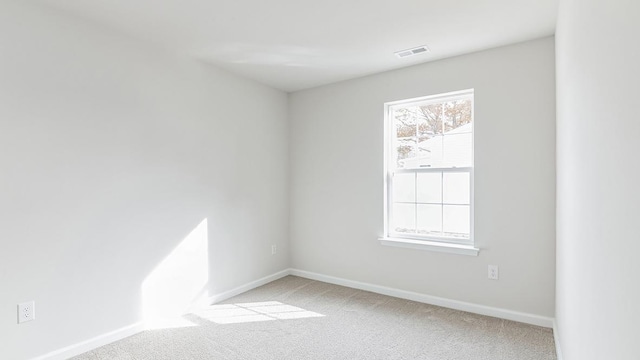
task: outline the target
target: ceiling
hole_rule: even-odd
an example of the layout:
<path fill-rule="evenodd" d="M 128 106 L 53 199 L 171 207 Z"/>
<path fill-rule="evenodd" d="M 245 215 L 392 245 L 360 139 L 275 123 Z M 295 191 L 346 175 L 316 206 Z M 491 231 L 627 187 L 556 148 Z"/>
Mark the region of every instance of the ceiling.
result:
<path fill-rule="evenodd" d="M 119 30 L 141 39 L 152 42 L 270 86 L 289 92 L 466 53 L 550 35 L 555 31 L 557 0 L 268 0 L 39 0 L 49 5 Z M 426 44 L 432 52 L 401 59 L 395 57 L 393 52 Z"/>

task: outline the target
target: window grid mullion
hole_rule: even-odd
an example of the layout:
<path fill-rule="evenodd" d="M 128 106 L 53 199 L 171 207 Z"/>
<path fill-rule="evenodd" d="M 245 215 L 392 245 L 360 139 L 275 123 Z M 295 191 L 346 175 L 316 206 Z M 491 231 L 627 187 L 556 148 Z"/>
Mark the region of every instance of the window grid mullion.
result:
<path fill-rule="evenodd" d="M 442 160 L 444 163 L 445 155 L 445 150 L 444 146 L 445 140 L 445 113 L 444 109 L 446 103 L 442 103 L 441 123 L 442 128 L 441 131 L 442 136 L 441 147 Z M 441 231 L 441 235 L 445 236 L 444 235 L 444 171 L 442 171 L 441 174 Z"/>
<path fill-rule="evenodd" d="M 414 173 L 416 174 L 413 174 L 413 187 L 414 189 L 413 198 L 415 202 L 414 206 L 415 210 L 416 226 L 415 230 L 417 235 L 418 231 L 418 173 Z"/>
<path fill-rule="evenodd" d="M 442 171 L 441 174 L 441 234 L 444 235 L 444 171 Z"/>
<path fill-rule="evenodd" d="M 417 201 L 418 191 L 418 182 L 417 173 L 414 173 L 414 207 L 415 229 L 414 227 L 415 234 L 418 234 L 418 205 Z M 413 112 L 415 124 L 415 155 L 419 157 L 419 140 L 418 136 L 419 130 L 419 123 L 417 115 L 417 110 Z"/>

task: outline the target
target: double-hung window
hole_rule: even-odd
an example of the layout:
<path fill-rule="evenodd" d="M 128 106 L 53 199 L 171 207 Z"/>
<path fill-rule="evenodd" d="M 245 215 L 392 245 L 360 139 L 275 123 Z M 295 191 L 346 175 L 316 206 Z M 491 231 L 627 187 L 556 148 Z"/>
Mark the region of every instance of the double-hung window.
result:
<path fill-rule="evenodd" d="M 473 246 L 473 133 L 474 99 L 473 90 L 456 92 L 400 101 L 385 104 L 385 237 L 392 239 L 408 239 L 412 242 L 420 241 Z"/>

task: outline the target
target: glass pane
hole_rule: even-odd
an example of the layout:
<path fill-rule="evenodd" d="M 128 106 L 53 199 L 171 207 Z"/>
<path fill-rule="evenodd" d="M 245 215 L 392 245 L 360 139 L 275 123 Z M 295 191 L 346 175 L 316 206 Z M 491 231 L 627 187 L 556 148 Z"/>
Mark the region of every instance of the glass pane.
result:
<path fill-rule="evenodd" d="M 465 99 L 461 100 L 451 101 L 444 104 L 444 128 L 445 134 L 453 132 L 459 133 L 466 132 L 471 132 L 472 112 L 472 103 L 470 99 Z"/>
<path fill-rule="evenodd" d="M 440 167 L 442 160 L 442 135 L 428 138 L 421 137 L 417 145 L 418 153 L 418 157 L 405 162 L 405 168 L 421 168 Z"/>
<path fill-rule="evenodd" d="M 466 172 L 451 172 L 443 174 L 443 202 L 450 204 L 470 204 L 470 173 Z"/>
<path fill-rule="evenodd" d="M 417 204 L 417 229 L 419 234 L 425 235 L 442 236 L 442 205 L 427 205 Z"/>
<path fill-rule="evenodd" d="M 443 141 L 443 165 L 447 167 L 468 167 L 472 166 L 472 150 L 473 146 L 471 133 L 462 133 L 464 134 L 445 135 Z"/>
<path fill-rule="evenodd" d="M 417 122 L 416 113 L 412 108 L 395 108 L 393 111 L 393 118 L 396 130 L 396 138 L 416 137 L 416 126 Z"/>
<path fill-rule="evenodd" d="M 470 237 L 470 206 L 466 205 L 444 205 L 443 210 L 443 228 L 444 236 L 467 239 Z"/>
<path fill-rule="evenodd" d="M 393 204 L 393 220 L 392 228 L 397 232 L 406 233 L 415 233 L 416 223 L 416 208 L 415 204 Z"/>
<path fill-rule="evenodd" d="M 408 164 L 407 162 L 411 162 L 413 158 L 415 158 L 417 153 L 416 150 L 416 142 L 415 138 L 397 138 L 396 141 L 397 167 L 400 168 L 410 167 L 410 163 Z"/>
<path fill-rule="evenodd" d="M 406 174 L 404 173 L 399 173 L 394 175 L 393 180 L 393 202 L 410 202 L 414 203 L 416 200 L 415 183 L 415 179 L 416 175 L 413 173 Z"/>
<path fill-rule="evenodd" d="M 416 143 L 417 121 L 415 111 L 413 111 L 409 108 L 395 108 L 392 113 L 394 125 L 396 132 L 395 137 L 396 139 L 395 148 L 397 156 L 397 166 L 400 168 L 404 168 L 406 159 L 415 158 L 418 154 Z"/>
<path fill-rule="evenodd" d="M 422 203 L 442 203 L 442 172 L 430 172 L 428 173 L 417 173 L 417 202 Z"/>
<path fill-rule="evenodd" d="M 439 138 L 442 134 L 442 130 L 443 104 L 432 104 L 430 105 L 412 107 L 416 113 L 418 124 L 418 133 L 417 142 L 418 146 L 417 151 L 417 155 L 420 161 L 412 167 L 414 168 L 423 167 L 428 167 L 433 166 L 433 161 L 442 157 L 433 152 L 433 150 L 436 142 L 440 142 L 442 140 L 432 140 L 435 138 Z"/>
<path fill-rule="evenodd" d="M 443 106 L 442 102 L 437 104 L 433 104 L 420 106 L 415 107 L 416 114 L 418 119 L 418 136 L 425 137 L 431 137 L 442 134 L 443 128 Z"/>

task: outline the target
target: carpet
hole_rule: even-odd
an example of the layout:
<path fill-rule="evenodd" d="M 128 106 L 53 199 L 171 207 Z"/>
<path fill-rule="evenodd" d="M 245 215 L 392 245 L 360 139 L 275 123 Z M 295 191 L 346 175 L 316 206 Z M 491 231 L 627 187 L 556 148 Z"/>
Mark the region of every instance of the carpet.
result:
<path fill-rule="evenodd" d="M 439 307 L 292 276 L 288 276 L 181 318 L 179 327 L 146 331 L 75 357 L 75 360 L 117 359 L 130 360 L 197 359 L 254 360 L 360 360 L 549 360 L 556 359 L 553 334 L 551 329 Z"/>

